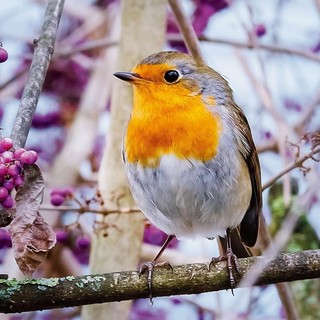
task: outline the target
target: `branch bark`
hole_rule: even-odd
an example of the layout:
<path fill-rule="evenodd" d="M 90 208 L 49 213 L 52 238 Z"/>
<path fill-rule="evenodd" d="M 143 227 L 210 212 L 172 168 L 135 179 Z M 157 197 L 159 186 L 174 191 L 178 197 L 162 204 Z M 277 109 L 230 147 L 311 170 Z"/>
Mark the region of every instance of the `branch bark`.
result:
<path fill-rule="evenodd" d="M 9 313 L 58 308 L 115 301 L 120 301 L 141 298 L 147 298 L 149 294 L 145 276 L 140 277 L 137 271 L 119 272 L 75 277 L 23 280 L 0 280 L 0 312 Z M 174 267 L 173 272 L 162 269 L 157 269 L 154 275 L 153 284 L 153 297 L 190 294 L 230 289 L 225 262 L 217 263 L 216 267 L 209 271 L 206 264 L 193 264 Z M 272 260 L 264 256 L 239 259 L 239 273 L 236 277 L 237 283 L 243 278 L 250 277 L 250 267 L 257 262 L 268 265 L 261 274 L 256 285 L 261 285 L 315 278 L 320 278 L 320 249 L 318 250 L 310 250 L 293 253 L 283 253 Z"/>
<path fill-rule="evenodd" d="M 32 122 L 33 115 L 36 109 L 45 78 L 54 49 L 56 34 L 59 23 L 62 13 L 64 2 L 64 0 L 50 0 L 47 7 L 44 21 L 39 38 L 34 42 L 35 50 L 28 78 L 22 96 L 13 128 L 11 133 L 11 137 L 14 142 L 14 147 L 24 147 Z"/>
<path fill-rule="evenodd" d="M 179 28 L 184 40 L 184 42 L 189 52 L 197 62 L 201 64 L 205 64 L 205 60 L 201 51 L 200 44 L 197 37 L 196 33 L 189 18 L 184 12 L 181 1 L 179 0 L 168 0 L 171 8 L 174 14 Z"/>

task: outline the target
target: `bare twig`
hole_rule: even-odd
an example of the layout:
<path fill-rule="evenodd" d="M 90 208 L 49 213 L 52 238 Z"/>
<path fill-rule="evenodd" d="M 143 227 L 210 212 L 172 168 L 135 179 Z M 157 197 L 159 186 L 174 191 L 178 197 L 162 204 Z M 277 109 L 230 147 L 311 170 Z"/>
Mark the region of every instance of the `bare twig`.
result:
<path fill-rule="evenodd" d="M 28 134 L 31 127 L 32 119 L 34 113 L 36 109 L 49 64 L 51 57 L 53 53 L 57 30 L 62 12 L 64 3 L 64 0 L 50 0 L 47 7 L 44 21 L 40 36 L 35 42 L 35 51 L 26 85 L 25 86 L 11 135 L 15 147 L 24 147 Z"/>
<path fill-rule="evenodd" d="M 312 60 L 316 62 L 320 62 L 320 55 L 314 53 L 306 50 L 301 50 L 294 48 L 271 44 L 259 43 L 259 49 L 267 50 L 268 51 L 281 53 L 285 54 L 296 55 L 306 59 Z M 242 48 L 254 49 L 254 43 L 251 41 L 244 42 L 242 41 L 232 40 L 215 37 L 200 36 L 199 39 L 200 41 L 217 43 L 226 45 L 230 45 L 235 47 Z M 177 40 L 177 36 L 170 35 L 167 39 L 173 40 Z"/>
<path fill-rule="evenodd" d="M 191 24 L 190 20 L 185 14 L 180 0 L 168 0 L 168 1 L 177 21 L 180 31 L 183 35 L 184 41 L 189 52 L 194 58 L 198 63 L 205 64 L 205 61 L 201 51 L 198 39 L 194 29 Z"/>
<path fill-rule="evenodd" d="M 119 43 L 116 41 L 112 41 L 108 38 L 104 39 L 101 39 L 89 41 L 78 46 L 74 47 L 69 47 L 59 49 L 54 55 L 53 58 L 66 58 L 74 54 L 87 51 L 99 49 L 106 48 L 113 46 L 115 46 Z"/>
<path fill-rule="evenodd" d="M 40 210 L 47 211 L 51 211 L 62 212 L 60 211 L 76 212 L 81 214 L 86 213 L 92 213 L 104 215 L 114 214 L 125 213 L 136 213 L 141 212 L 141 210 L 137 208 L 132 208 L 117 210 L 97 209 L 93 209 L 88 206 L 75 207 L 63 206 L 56 207 L 50 206 L 42 206 L 41 205 Z"/>
<path fill-rule="evenodd" d="M 302 156 L 298 158 L 294 161 L 285 167 L 283 170 L 273 177 L 263 185 L 262 189 L 264 190 L 271 186 L 272 185 L 279 179 L 287 173 L 296 168 L 301 168 L 304 162 L 320 152 L 320 147 L 318 147 L 309 152 L 307 155 Z"/>
<path fill-rule="evenodd" d="M 14 74 L 13 76 L 6 81 L 1 84 L 0 87 L 0 91 L 4 89 L 7 86 L 11 84 L 15 81 L 20 78 L 24 75 L 25 75 L 28 70 L 27 68 L 23 68 L 23 69 Z"/>
<path fill-rule="evenodd" d="M 310 102 L 304 109 L 304 111 L 301 115 L 299 120 L 297 124 L 294 125 L 295 130 L 300 131 L 298 130 L 303 131 L 303 126 L 305 126 L 310 119 L 311 117 L 314 113 L 316 109 L 320 102 L 320 91 L 318 90 L 317 89 L 315 97 Z"/>
<path fill-rule="evenodd" d="M 68 56 L 72 54 L 90 50 L 98 49 L 115 45 L 117 45 L 117 42 L 112 42 L 108 39 L 98 39 L 96 40 L 88 41 L 79 46 L 75 48 L 62 48 L 55 53 L 54 57 L 63 57 Z M 312 60 L 316 62 L 320 62 L 320 55 L 310 52 L 306 50 L 301 50 L 294 48 L 277 45 L 269 44 L 259 43 L 259 49 L 265 50 L 267 51 L 299 56 L 306 59 Z M 233 46 L 238 48 L 249 49 L 254 49 L 254 44 L 250 41 L 240 41 L 214 37 L 201 36 L 198 38 L 200 42 L 210 42 L 224 45 Z M 167 41 L 182 41 L 184 40 L 182 36 L 178 34 L 171 34 L 167 35 Z"/>
<path fill-rule="evenodd" d="M 259 246 L 263 251 L 263 255 L 267 257 L 271 261 L 275 258 L 288 242 L 292 234 L 300 216 L 302 213 L 306 212 L 308 205 L 308 192 L 305 193 L 296 199 L 281 225 L 281 227 L 273 239 L 271 237 L 266 222 L 262 216 L 259 232 Z M 276 286 L 287 316 L 288 320 L 295 320 L 299 319 L 298 311 L 294 304 L 293 293 L 290 287 L 287 283 L 277 283 Z M 252 267 L 246 278 L 241 281 L 240 286 L 252 286 L 258 279 L 261 273 L 268 265 L 268 263 L 261 263 L 261 261 L 257 261 Z"/>
<path fill-rule="evenodd" d="M 275 139 L 270 140 L 272 141 L 268 141 L 263 144 L 259 145 L 256 146 L 258 154 L 259 153 L 261 153 L 269 151 L 277 152 L 277 143 Z"/>

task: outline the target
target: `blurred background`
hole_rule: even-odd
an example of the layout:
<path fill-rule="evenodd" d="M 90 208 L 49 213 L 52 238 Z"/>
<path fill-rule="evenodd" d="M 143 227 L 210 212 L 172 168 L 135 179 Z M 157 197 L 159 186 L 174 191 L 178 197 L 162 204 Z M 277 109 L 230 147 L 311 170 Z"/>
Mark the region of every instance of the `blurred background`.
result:
<path fill-rule="evenodd" d="M 310 158 L 303 167 L 294 169 L 277 182 L 273 178 L 300 157 L 308 153 L 320 140 L 320 0 L 314 0 L 183 0 L 182 4 L 196 31 L 207 64 L 223 75 L 229 81 L 237 104 L 243 108 L 251 127 L 260 158 L 263 184 L 270 183 L 272 187 L 265 190 L 263 212 L 273 236 L 282 228 L 282 221 L 296 203 L 303 204 L 295 229 L 282 251 L 295 251 L 319 248 L 320 212 L 320 165 Z M 58 243 L 35 273 L 35 277 L 46 277 L 89 274 L 95 264 L 90 256 L 97 232 L 107 237 L 117 227 L 101 218 L 108 209 L 98 191 L 99 169 L 108 139 L 117 126 L 111 124 L 110 112 L 115 80 L 112 74 L 117 70 L 122 22 L 121 18 L 122 3 L 118 0 L 66 0 L 53 56 L 27 142 L 27 148 L 35 150 L 39 157 L 38 163 L 44 175 L 46 184 L 44 201 L 41 207 L 41 214 L 55 230 Z M 147 300 L 136 300 L 130 305 L 128 319 L 132 320 L 257 319 L 287 319 L 274 285 L 237 290 L 234 297 L 226 291 L 187 296 L 156 298 L 152 307 Z M 0 115 L 2 136 L 9 136 L 15 119 L 23 89 L 26 82 L 33 53 L 33 43 L 41 31 L 47 1 L 37 0 L 0 0 L 0 38 L 3 47 L 8 53 L 8 60 L 0 64 Z M 165 256 L 174 264 L 207 262 L 218 253 L 215 241 L 202 240 L 196 241 L 175 241 Z M 320 284 L 319 279 L 292 282 L 295 304 L 301 319 L 320 319 L 319 301 Z M 15 263 L 9 234 L 5 229 L 0 229 L 0 273 L 19 278 L 23 277 Z M 139 262 L 151 259 L 167 236 L 145 221 Z M 0 315 L 0 319 L 81 319 L 81 308 L 67 308 L 59 310 L 25 313 L 17 315 Z M 169 5 L 166 9 L 166 32 L 162 50 L 186 50 Z M 126 45 L 134 49 L 138 44 L 133 42 Z M 118 250 L 112 246 L 106 250 Z"/>

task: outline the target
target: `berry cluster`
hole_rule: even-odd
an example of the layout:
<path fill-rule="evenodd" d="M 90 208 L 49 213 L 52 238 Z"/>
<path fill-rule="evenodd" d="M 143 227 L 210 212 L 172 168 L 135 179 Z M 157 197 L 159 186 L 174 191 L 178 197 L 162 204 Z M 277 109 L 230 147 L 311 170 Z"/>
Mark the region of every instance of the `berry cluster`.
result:
<path fill-rule="evenodd" d="M 91 245 L 91 241 L 89 237 L 81 232 L 79 229 L 73 229 L 65 228 L 63 229 L 55 229 L 57 242 L 58 243 L 67 247 L 68 247 L 76 258 L 81 264 L 85 265 L 89 263 L 89 257 Z"/>
<path fill-rule="evenodd" d="M 37 161 L 38 157 L 37 153 L 32 150 L 26 150 L 23 148 L 19 148 L 13 151 L 13 143 L 12 139 L 8 138 L 2 138 L 0 141 L 0 203 L 3 207 L 8 209 L 14 207 L 15 201 L 10 192 L 14 189 L 17 190 L 19 186 L 23 185 L 24 179 L 23 172 L 24 166 L 33 164 Z"/>
<path fill-rule="evenodd" d="M 57 206 L 59 206 L 63 204 L 65 200 L 74 198 L 74 192 L 73 188 L 69 187 L 64 187 L 66 188 L 55 188 L 51 191 L 50 196 L 50 200 L 52 205 Z"/>

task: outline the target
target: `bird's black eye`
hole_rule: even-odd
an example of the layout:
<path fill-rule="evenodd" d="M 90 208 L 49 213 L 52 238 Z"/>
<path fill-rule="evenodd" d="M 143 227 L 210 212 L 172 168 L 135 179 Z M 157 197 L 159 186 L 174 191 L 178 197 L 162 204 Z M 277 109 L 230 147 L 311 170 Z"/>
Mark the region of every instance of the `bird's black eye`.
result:
<path fill-rule="evenodd" d="M 174 83 L 179 79 L 180 75 L 178 71 L 174 70 L 170 70 L 166 72 L 164 76 L 165 81 L 169 83 Z"/>

